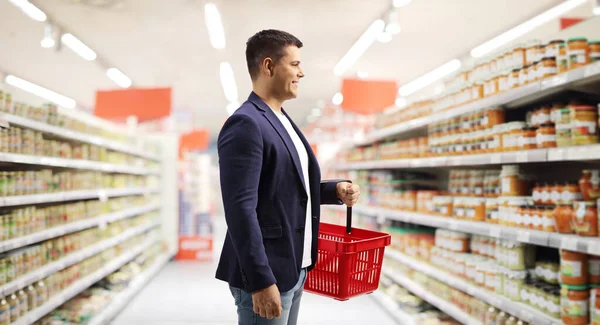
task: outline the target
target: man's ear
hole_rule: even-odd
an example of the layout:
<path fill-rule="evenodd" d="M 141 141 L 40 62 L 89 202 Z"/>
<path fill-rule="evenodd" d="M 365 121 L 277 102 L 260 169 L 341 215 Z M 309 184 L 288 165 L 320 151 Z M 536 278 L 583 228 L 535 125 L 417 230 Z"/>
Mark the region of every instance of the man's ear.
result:
<path fill-rule="evenodd" d="M 264 59 L 262 63 L 262 69 L 265 73 L 268 76 L 273 78 L 275 65 L 273 59 L 269 57 L 268 57 Z"/>

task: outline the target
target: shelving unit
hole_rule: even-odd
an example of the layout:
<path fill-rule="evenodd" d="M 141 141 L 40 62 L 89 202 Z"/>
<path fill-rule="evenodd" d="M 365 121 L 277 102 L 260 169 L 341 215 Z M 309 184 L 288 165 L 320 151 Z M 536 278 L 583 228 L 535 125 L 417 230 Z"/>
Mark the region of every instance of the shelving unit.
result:
<path fill-rule="evenodd" d="M 561 319 L 555 319 L 529 306 L 522 303 L 513 301 L 465 281 L 440 269 L 414 259 L 392 249 L 387 249 L 385 255 L 413 269 L 459 290 L 484 301 L 521 319 L 535 325 L 562 325 Z M 386 271 L 388 275 L 395 280 L 406 280 L 401 276 L 394 277 L 393 271 Z M 428 301 L 428 299 L 415 292 L 413 292 Z M 424 292 L 425 297 L 430 292 Z M 436 305 L 440 310 L 445 310 Z M 461 323 L 463 321 L 457 318 Z M 454 316 L 447 312 L 449 315 Z"/>
<path fill-rule="evenodd" d="M 99 270 L 77 281 L 67 288 L 53 297 L 41 306 L 29 312 L 22 318 L 18 320 L 15 324 L 22 325 L 28 325 L 32 324 L 50 312 L 63 304 L 98 281 L 114 272 L 132 260 L 141 253 L 152 245 L 156 243 L 156 239 L 150 239 L 127 253 L 123 254 L 107 264 Z M 164 257 L 159 259 L 153 268 L 157 267 L 159 269 L 167 262 L 169 258 Z"/>
<path fill-rule="evenodd" d="M 151 160 L 160 161 L 160 157 L 147 153 L 139 149 L 120 142 L 103 138 L 98 136 L 90 135 L 67 129 L 28 119 L 23 117 L 5 113 L 0 113 L 0 119 L 12 124 L 38 131 L 63 139 L 98 145 L 113 150 L 134 155 Z"/>
<path fill-rule="evenodd" d="M 387 219 L 422 225 L 430 227 L 447 229 L 467 233 L 486 236 L 542 246 L 565 249 L 572 251 L 582 252 L 596 255 L 600 255 L 600 238 L 594 237 L 584 237 L 573 235 L 548 232 L 499 225 L 482 222 L 478 222 L 459 220 L 449 217 L 440 217 L 426 214 L 393 210 L 381 208 L 359 206 L 355 206 L 352 210 L 356 213 L 377 217 L 378 221 L 382 223 Z"/>
<path fill-rule="evenodd" d="M 153 277 L 157 275 L 158 273 L 172 257 L 175 253 L 170 253 L 158 257 L 154 264 L 141 274 L 134 279 L 123 292 L 119 293 L 103 310 L 92 318 L 88 324 L 89 325 L 104 325 L 109 324 L 112 319 L 123 309 L 125 308 L 132 298 L 136 296 Z"/>
<path fill-rule="evenodd" d="M 52 262 L 21 277 L 13 281 L 0 286 L 0 295 L 6 296 L 29 285 L 47 277 L 50 275 L 106 250 L 119 244 L 131 238 L 158 226 L 158 223 L 152 223 L 127 230 L 119 235 L 92 245 L 80 251 L 71 254 L 57 261 Z"/>
<path fill-rule="evenodd" d="M 113 164 L 79 159 L 69 159 L 52 157 L 28 155 L 8 153 L 0 153 L 0 162 L 9 163 L 31 165 L 66 168 L 101 171 L 103 172 L 142 175 L 157 175 L 158 173 L 149 169 L 141 167 L 132 167 L 124 165 Z"/>
<path fill-rule="evenodd" d="M 89 219 L 75 222 L 59 226 L 25 236 L 3 241 L 0 241 L 0 253 L 26 246 L 53 238 L 59 237 L 67 234 L 77 232 L 86 229 L 108 224 L 120 220 L 132 217 L 149 212 L 157 210 L 161 207 L 158 203 L 126 209 L 115 212 L 102 215 Z"/>
<path fill-rule="evenodd" d="M 83 190 L 71 191 L 63 192 L 40 194 L 0 197 L 0 207 L 4 207 L 36 204 L 60 202 L 81 200 L 90 199 L 101 199 L 103 200 L 110 197 L 116 197 L 151 194 L 160 192 L 158 188 L 125 188 L 109 189 Z"/>
<path fill-rule="evenodd" d="M 367 135 L 364 140 L 353 144 L 356 146 L 364 146 L 399 134 L 405 132 L 414 130 L 425 127 L 429 124 L 439 122 L 454 117 L 487 108 L 499 106 L 512 107 L 534 102 L 543 98 L 600 80 L 600 63 L 595 63 L 581 68 L 575 69 L 559 75 L 540 81 L 536 82 L 467 104 L 452 109 L 431 114 L 431 115 L 377 130 Z"/>
<path fill-rule="evenodd" d="M 461 310 L 457 307 L 435 295 L 417 283 L 402 275 L 384 266 L 383 273 L 398 284 L 404 287 L 411 292 L 447 314 L 461 323 L 467 325 L 482 325 L 482 323 L 480 322 Z"/>
<path fill-rule="evenodd" d="M 408 314 L 398 307 L 397 303 L 384 293 L 377 291 L 372 294 L 373 299 L 396 321 L 399 325 L 416 325 L 417 323 L 414 316 Z"/>

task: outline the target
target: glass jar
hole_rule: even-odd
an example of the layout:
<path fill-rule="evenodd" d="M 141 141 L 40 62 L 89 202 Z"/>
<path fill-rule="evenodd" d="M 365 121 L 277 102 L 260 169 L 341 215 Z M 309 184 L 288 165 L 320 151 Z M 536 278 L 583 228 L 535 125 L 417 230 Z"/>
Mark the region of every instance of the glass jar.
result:
<path fill-rule="evenodd" d="M 583 170 L 582 178 L 578 181 L 580 191 L 582 196 L 582 199 L 586 201 L 595 200 L 600 198 L 600 170 Z"/>
<path fill-rule="evenodd" d="M 583 253 L 570 251 L 562 249 L 560 250 L 561 276 L 561 283 L 569 285 L 588 285 L 588 258 L 587 254 Z"/>
<path fill-rule="evenodd" d="M 569 69 L 569 57 L 567 54 L 567 47 L 564 43 L 559 45 L 559 53 L 557 59 L 557 73 L 563 73 L 568 71 Z"/>
<path fill-rule="evenodd" d="M 589 145 L 598 143 L 598 134 L 597 130 L 598 116 L 597 108 L 593 106 L 582 105 L 580 106 L 572 106 L 570 111 L 571 115 L 570 121 L 571 123 L 571 137 L 572 145 Z"/>
<path fill-rule="evenodd" d="M 588 260 L 589 282 L 589 283 L 595 285 L 600 284 L 600 256 L 596 256 L 590 255 Z"/>
<path fill-rule="evenodd" d="M 545 50 L 544 57 L 546 58 L 550 57 L 551 58 L 558 59 L 559 53 L 559 49 L 562 44 L 564 48 L 564 40 L 552 40 L 546 45 Z"/>
<path fill-rule="evenodd" d="M 573 203 L 574 212 L 572 222 L 576 233 L 580 236 L 591 236 L 598 237 L 598 215 L 596 206 L 596 202 L 592 201 L 578 201 Z"/>
<path fill-rule="evenodd" d="M 556 137 L 556 133 L 554 125 L 549 123 L 541 125 L 536 131 L 536 144 L 538 148 L 553 148 L 557 147 Z"/>
<path fill-rule="evenodd" d="M 561 319 L 564 325 L 587 325 L 589 322 L 589 297 L 590 293 L 586 285 L 577 286 L 563 285 L 561 288 Z"/>
<path fill-rule="evenodd" d="M 555 218 L 554 217 L 554 207 L 552 206 L 542 206 L 541 210 L 542 212 L 542 222 L 544 229 L 542 230 L 549 232 L 555 232 L 557 231 Z"/>
<path fill-rule="evenodd" d="M 553 216 L 555 221 L 556 228 L 559 233 L 568 234 L 574 233 L 574 231 L 572 223 L 574 211 L 572 205 L 557 205 L 553 212 Z"/>
<path fill-rule="evenodd" d="M 521 150 L 525 150 L 536 149 L 537 147 L 537 141 L 536 134 L 537 128 L 533 127 L 525 127 L 521 129 L 521 131 L 520 135 L 518 139 L 518 148 Z"/>
<path fill-rule="evenodd" d="M 571 111 L 570 107 L 566 107 L 561 109 L 557 115 L 559 120 L 556 123 L 556 138 L 558 147 L 566 147 L 571 146 L 572 141 L 571 138 L 571 127 L 572 129 L 571 120 Z"/>
<path fill-rule="evenodd" d="M 589 59 L 590 63 L 594 63 L 600 61 L 600 40 L 596 40 L 594 41 L 590 41 L 589 44 Z"/>
<path fill-rule="evenodd" d="M 569 69 L 570 70 L 584 66 L 589 63 L 588 50 L 588 46 L 587 39 L 583 37 L 577 37 L 573 38 L 570 38 L 567 43 L 567 50 Z"/>
<path fill-rule="evenodd" d="M 508 81 L 508 89 L 513 89 L 519 87 L 519 82 L 520 78 L 519 77 L 521 72 L 521 68 L 517 68 L 519 69 L 513 69 L 510 74 Z"/>

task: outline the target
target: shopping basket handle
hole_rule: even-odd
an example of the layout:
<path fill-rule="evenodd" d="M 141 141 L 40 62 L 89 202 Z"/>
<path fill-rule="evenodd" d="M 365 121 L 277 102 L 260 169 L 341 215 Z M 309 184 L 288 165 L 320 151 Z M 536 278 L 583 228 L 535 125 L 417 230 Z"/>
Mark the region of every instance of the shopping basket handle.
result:
<path fill-rule="evenodd" d="M 347 209 L 346 229 L 346 233 L 350 234 L 351 233 L 352 223 L 352 207 L 348 206 Z"/>

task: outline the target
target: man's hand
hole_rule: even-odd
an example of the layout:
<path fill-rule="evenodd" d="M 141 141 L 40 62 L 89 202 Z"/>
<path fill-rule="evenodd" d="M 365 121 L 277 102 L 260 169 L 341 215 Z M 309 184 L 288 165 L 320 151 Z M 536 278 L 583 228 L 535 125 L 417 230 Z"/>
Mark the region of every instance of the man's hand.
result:
<path fill-rule="evenodd" d="M 280 293 L 276 285 L 274 284 L 266 288 L 256 291 L 252 293 L 253 306 L 253 311 L 258 314 L 262 317 L 270 320 L 274 318 L 280 318 L 282 311 L 282 305 L 281 300 Z"/>
<path fill-rule="evenodd" d="M 349 207 L 351 207 L 356 204 L 360 196 L 360 188 L 358 185 L 347 182 L 341 182 L 336 185 L 336 192 L 337 196 L 343 203 Z"/>

